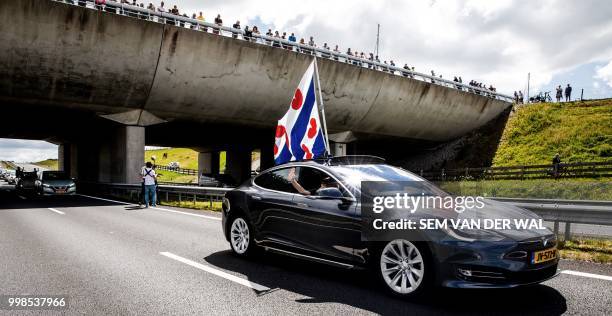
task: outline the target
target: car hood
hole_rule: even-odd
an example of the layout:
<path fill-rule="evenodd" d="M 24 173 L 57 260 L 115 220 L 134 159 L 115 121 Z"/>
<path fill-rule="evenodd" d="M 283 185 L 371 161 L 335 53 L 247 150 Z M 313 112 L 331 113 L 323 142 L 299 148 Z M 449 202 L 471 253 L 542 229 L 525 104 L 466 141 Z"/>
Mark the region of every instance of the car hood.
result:
<path fill-rule="evenodd" d="M 68 186 L 74 183 L 74 181 L 70 179 L 65 179 L 67 180 L 47 180 L 41 181 L 45 184 L 47 184 L 51 186 Z"/>
<path fill-rule="evenodd" d="M 444 219 L 449 220 L 478 219 L 482 220 L 487 219 L 507 219 L 511 221 L 511 229 L 489 229 L 489 230 L 510 240 L 519 241 L 551 235 L 553 233 L 548 229 L 536 229 L 532 228 L 518 229 L 514 226 L 515 220 L 537 220 L 542 219 L 538 215 L 528 210 L 510 204 L 491 200 L 483 199 L 484 207 L 466 210 L 460 213 L 452 209 L 431 208 L 427 209 L 419 209 L 412 214 L 408 214 L 406 210 L 388 210 L 383 218 L 390 219 L 412 219 L 416 220 L 425 219 Z"/>
<path fill-rule="evenodd" d="M 474 209 L 468 212 L 461 213 L 458 218 L 474 218 L 497 219 L 510 219 L 514 224 L 514 220 L 524 220 L 541 219 L 541 217 L 531 211 L 506 203 L 486 199 L 483 201 L 485 205 L 482 209 Z M 548 229 L 516 229 L 512 224 L 513 229 L 496 229 L 495 232 L 507 238 L 519 241 L 549 235 L 553 233 Z"/>

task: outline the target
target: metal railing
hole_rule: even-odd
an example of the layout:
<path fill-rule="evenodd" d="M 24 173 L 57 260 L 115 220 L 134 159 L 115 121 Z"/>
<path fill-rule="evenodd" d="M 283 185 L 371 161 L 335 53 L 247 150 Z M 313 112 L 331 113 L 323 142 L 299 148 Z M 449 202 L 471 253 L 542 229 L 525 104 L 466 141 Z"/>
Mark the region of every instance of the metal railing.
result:
<path fill-rule="evenodd" d="M 565 240 L 571 240 L 571 224 L 584 224 L 612 226 L 612 201 L 596 201 L 574 200 L 545 199 L 504 198 L 496 197 L 490 199 L 527 209 L 541 216 L 545 221 L 554 223 L 553 230 L 558 236 L 560 223 L 565 223 Z M 186 202 L 208 202 L 212 208 L 214 202 L 220 202 L 225 194 L 234 188 L 219 188 L 171 185 L 158 185 L 158 200 Z M 79 184 L 79 190 L 91 191 L 96 194 L 124 197 L 122 198 L 134 202 L 140 202 L 141 186 L 137 184 L 103 183 Z"/>
<path fill-rule="evenodd" d="M 221 202 L 223 197 L 230 189 L 225 188 L 203 187 L 184 185 L 167 185 L 161 184 L 157 186 L 158 201 L 186 203 L 193 203 L 194 205 L 198 202 L 203 202 L 208 203 L 212 210 L 214 202 Z M 79 191 L 97 195 L 117 197 L 130 202 L 139 203 L 142 199 L 141 185 L 137 184 L 111 183 L 78 183 Z"/>
<path fill-rule="evenodd" d="M 530 165 L 499 167 L 468 168 L 450 169 L 443 169 L 436 171 L 422 171 L 418 172 L 422 177 L 432 181 L 450 181 L 473 180 L 515 180 L 530 179 L 559 178 L 587 178 L 612 177 L 612 161 L 606 161 L 604 162 L 591 162 L 561 163 L 556 167 L 552 164 Z"/>
<path fill-rule="evenodd" d="M 152 11 L 149 9 L 108 0 L 102 5 L 97 5 L 94 0 L 50 0 L 57 2 L 80 6 L 154 22 L 188 28 L 198 31 L 224 36 L 268 46 L 271 46 L 299 53 L 306 54 L 349 64 L 360 67 L 381 71 L 395 75 L 418 80 L 466 92 L 509 102 L 513 102 L 515 98 L 488 89 L 473 86 L 433 76 L 371 60 L 345 54 L 340 52 L 290 41 L 285 39 L 254 33 L 250 36 L 245 36 L 244 30 L 223 26 L 169 13 Z"/>
<path fill-rule="evenodd" d="M 199 170 L 176 167 L 161 166 L 157 165 L 159 166 L 156 166 L 156 170 L 176 172 L 177 173 L 187 175 L 198 175 L 198 171 Z"/>
<path fill-rule="evenodd" d="M 491 199 L 510 204 L 519 207 L 527 209 L 539 215 L 546 221 L 553 222 L 553 231 L 557 236 L 559 233 L 559 224 L 563 221 L 565 224 L 564 240 L 571 240 L 571 223 L 612 226 L 612 201 L 595 201 L 573 200 L 532 199 L 504 198 L 491 198 Z"/>

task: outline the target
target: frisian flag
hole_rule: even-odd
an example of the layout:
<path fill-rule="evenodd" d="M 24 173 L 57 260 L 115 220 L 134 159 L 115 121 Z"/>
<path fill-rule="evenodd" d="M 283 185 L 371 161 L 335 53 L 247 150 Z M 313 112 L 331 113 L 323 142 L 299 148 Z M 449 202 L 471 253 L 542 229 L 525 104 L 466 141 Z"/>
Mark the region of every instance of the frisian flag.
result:
<path fill-rule="evenodd" d="M 325 140 L 318 109 L 317 101 L 315 95 L 315 84 L 314 80 L 315 68 L 315 61 L 313 61 L 302 78 L 291 102 L 289 109 L 283 117 L 278 122 L 275 138 L 274 154 L 275 164 L 282 164 L 290 161 L 319 158 L 326 152 Z"/>

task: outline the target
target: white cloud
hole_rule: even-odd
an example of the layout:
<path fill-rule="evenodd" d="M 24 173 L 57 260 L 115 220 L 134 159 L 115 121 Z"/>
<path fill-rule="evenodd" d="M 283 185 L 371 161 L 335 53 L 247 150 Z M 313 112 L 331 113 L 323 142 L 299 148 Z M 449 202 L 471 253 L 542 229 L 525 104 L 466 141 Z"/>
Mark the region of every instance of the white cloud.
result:
<path fill-rule="evenodd" d="M 339 44 L 343 50 L 350 47 L 354 50 L 368 52 L 375 50 L 376 24 L 381 23 L 381 60 L 393 60 L 399 65 L 407 63 L 423 73 L 433 69 L 447 79 L 460 74 L 464 80 L 474 79 L 497 86 L 499 91 L 510 93 L 517 89 L 525 89 L 527 72 L 532 74 L 532 87 L 536 89 L 550 81 L 553 76 L 589 62 L 607 60 L 612 53 L 612 3 L 607 0 L 564 1 L 560 0 L 527 1 L 515 0 L 460 0 L 370 1 L 366 0 L 340 1 L 319 0 L 303 1 L 291 0 L 277 1 L 214 0 L 204 2 L 197 0 L 175 0 L 189 14 L 203 10 L 209 22 L 219 12 L 227 25 L 239 20 L 245 25 L 250 21 L 260 21 L 279 31 L 295 32 L 298 37 L 314 36 L 318 43 Z"/>
<path fill-rule="evenodd" d="M 6 160 L 18 162 L 35 162 L 47 159 L 57 159 L 58 153 L 57 145 L 52 144 L 44 141 L 8 139 L 0 139 L 0 160 Z"/>
<path fill-rule="evenodd" d="M 597 69 L 596 73 L 595 78 L 604 81 L 608 86 L 612 87 L 612 59 L 608 64 L 601 68 Z"/>

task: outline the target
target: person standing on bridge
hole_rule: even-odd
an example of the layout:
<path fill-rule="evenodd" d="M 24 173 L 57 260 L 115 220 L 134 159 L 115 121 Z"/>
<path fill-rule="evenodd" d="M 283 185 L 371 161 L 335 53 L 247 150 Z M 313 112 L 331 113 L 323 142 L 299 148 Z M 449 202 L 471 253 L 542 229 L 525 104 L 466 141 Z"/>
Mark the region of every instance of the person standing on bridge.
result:
<path fill-rule="evenodd" d="M 144 167 L 141 174 L 143 181 L 145 190 L 144 195 L 145 208 L 149 207 L 150 204 L 154 208 L 156 205 L 156 180 L 157 176 L 154 169 L 152 167 L 152 163 L 147 161 L 145 168 Z"/>

